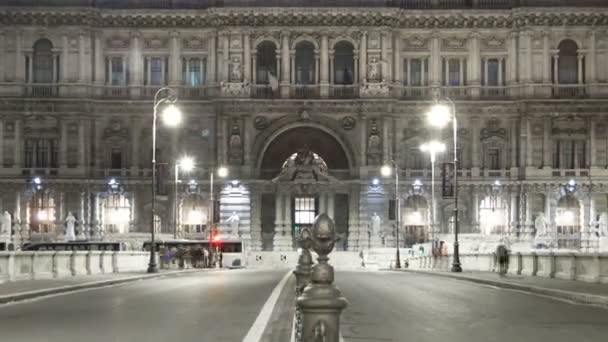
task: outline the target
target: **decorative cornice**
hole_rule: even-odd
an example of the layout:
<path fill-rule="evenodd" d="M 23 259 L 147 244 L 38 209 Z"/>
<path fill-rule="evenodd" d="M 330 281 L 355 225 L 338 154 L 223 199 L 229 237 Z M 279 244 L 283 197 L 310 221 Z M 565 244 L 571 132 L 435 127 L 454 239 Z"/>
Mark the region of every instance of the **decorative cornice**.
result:
<path fill-rule="evenodd" d="M 192 28 L 238 26 L 261 27 L 277 26 L 282 27 L 307 26 L 354 26 L 430 29 L 445 29 L 462 28 L 481 29 L 512 28 L 534 26 L 608 26 L 608 11 L 592 11 L 588 9 L 572 10 L 556 9 L 552 11 L 519 10 L 468 11 L 455 14 L 451 11 L 435 10 L 422 11 L 398 10 L 387 8 L 351 8 L 347 10 L 335 8 L 315 8 L 304 11 L 296 8 L 258 8 L 254 9 L 240 8 L 217 8 L 196 11 L 178 10 L 169 12 L 160 10 L 136 11 L 131 12 L 107 10 L 70 10 L 63 8 L 23 8 L 14 7 L 0 10 L 0 22 L 4 25 L 77 26 L 106 27 L 173 28 Z"/>

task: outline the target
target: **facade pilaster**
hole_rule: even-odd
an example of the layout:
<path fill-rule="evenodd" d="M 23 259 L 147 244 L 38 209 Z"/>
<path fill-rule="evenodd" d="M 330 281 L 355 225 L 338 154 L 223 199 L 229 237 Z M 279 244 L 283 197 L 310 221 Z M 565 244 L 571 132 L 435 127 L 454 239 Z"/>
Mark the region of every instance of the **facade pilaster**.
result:
<path fill-rule="evenodd" d="M 479 208 L 480 204 L 479 193 L 480 189 L 476 186 L 472 186 L 472 218 L 471 223 L 472 225 L 470 233 L 480 233 L 480 219 Z"/>
<path fill-rule="evenodd" d="M 479 147 L 481 143 L 479 135 L 479 122 L 480 118 L 475 116 L 470 118 L 471 130 L 472 134 L 471 135 L 472 142 L 471 140 L 472 167 L 472 171 L 474 175 L 478 176 L 480 171 L 480 154 Z"/>
<path fill-rule="evenodd" d="M 552 160 L 552 148 L 550 138 L 552 123 L 550 117 L 546 116 L 544 119 L 543 143 L 543 168 L 547 169 L 552 167 L 551 158 Z"/>
<path fill-rule="evenodd" d="M 141 119 L 138 117 L 133 117 L 131 124 L 131 161 L 130 165 L 132 174 L 137 174 L 137 171 L 140 166 L 139 161 L 139 157 L 141 152 L 140 149 L 140 142 L 142 130 L 141 123 Z"/>
<path fill-rule="evenodd" d="M 69 46 L 68 37 L 66 33 L 65 32 L 62 36 L 62 41 L 61 70 L 60 83 L 64 83 L 68 82 L 69 60 Z"/>
<path fill-rule="evenodd" d="M 79 73 L 78 79 L 80 83 L 86 82 L 89 80 L 89 76 L 87 72 L 87 66 L 90 66 L 90 60 L 87 61 L 86 56 L 86 39 L 85 32 L 80 32 L 78 39 L 79 61 Z"/>
<path fill-rule="evenodd" d="M 381 76 L 382 74 L 382 81 L 390 81 L 392 78 L 390 74 L 390 70 L 389 65 L 390 61 L 388 57 L 388 53 L 389 37 L 387 33 L 383 33 L 381 36 L 381 58 L 384 63 L 382 63 Z"/>
<path fill-rule="evenodd" d="M 590 31 L 588 35 L 589 48 L 586 57 L 585 61 L 585 65 L 587 72 L 586 78 L 588 83 L 593 84 L 597 82 L 597 76 L 596 72 L 597 66 L 597 62 L 596 31 Z"/>
<path fill-rule="evenodd" d="M 182 80 L 181 53 L 180 54 L 181 49 L 179 37 L 179 32 L 173 30 L 170 35 L 169 61 L 169 86 L 177 86 L 181 85 Z"/>
<path fill-rule="evenodd" d="M 290 84 L 289 80 L 290 70 L 290 62 L 289 58 L 290 54 L 289 43 L 289 32 L 285 31 L 281 33 L 281 59 L 280 57 L 281 64 L 281 71 L 280 75 L 281 83 L 281 98 L 289 98 L 289 90 Z"/>
<path fill-rule="evenodd" d="M 596 116 L 590 116 L 588 119 L 588 129 L 589 135 L 588 133 L 589 141 L 589 154 L 588 163 L 589 167 L 593 168 L 597 167 L 597 152 L 596 129 Z"/>
<path fill-rule="evenodd" d="M 515 236 L 517 232 L 517 228 L 519 223 L 518 212 L 518 194 L 515 190 L 513 186 L 510 195 L 510 207 L 509 205 L 510 210 L 509 223 L 510 227 L 509 232 L 509 236 Z"/>
<path fill-rule="evenodd" d="M 506 84 L 511 85 L 517 83 L 518 75 L 517 65 L 518 55 L 518 32 L 511 32 L 509 36 L 508 55 L 508 60 L 506 76 Z"/>
<path fill-rule="evenodd" d="M 363 83 L 367 82 L 367 32 L 363 31 L 361 35 L 360 49 L 359 66 L 359 84 L 363 84 Z"/>
<path fill-rule="evenodd" d="M 549 84 L 551 79 L 551 66 L 549 54 L 549 34 L 547 31 L 543 31 L 542 35 L 543 39 L 543 51 L 542 76 L 542 80 L 544 84 Z"/>
<path fill-rule="evenodd" d="M 532 133 L 531 120 L 528 116 L 525 120 L 526 130 L 525 128 L 526 134 L 526 149 L 525 153 L 526 163 L 526 167 L 532 167 L 533 165 L 532 154 L 533 149 L 532 142 L 533 144 Z"/>
<path fill-rule="evenodd" d="M 20 82 L 25 82 L 25 65 L 23 51 L 23 31 L 17 29 L 15 39 L 15 81 L 19 83 Z"/>
<path fill-rule="evenodd" d="M 105 78 L 104 71 L 105 69 L 103 53 L 102 36 L 102 31 L 100 30 L 94 32 L 94 62 L 95 66 L 94 71 L 94 83 L 97 85 L 101 85 L 105 82 Z"/>
<path fill-rule="evenodd" d="M 431 86 L 435 87 L 439 87 L 441 84 L 441 64 L 442 58 L 440 54 L 440 37 L 439 33 L 435 31 L 432 36 L 431 41 L 431 52 L 430 61 L 431 65 L 430 70 L 430 82 Z"/>
<path fill-rule="evenodd" d="M 22 158 L 23 154 L 23 134 L 22 119 L 16 119 L 14 125 L 14 131 L 15 129 L 14 138 L 14 159 L 13 157 L 14 163 L 14 167 L 18 169 L 22 168 L 23 166 Z"/>
<path fill-rule="evenodd" d="M 214 85 L 217 81 L 216 76 L 217 62 L 216 64 L 217 57 L 217 53 L 216 42 L 217 38 L 215 32 L 208 37 L 209 49 L 208 54 L 208 61 L 209 65 L 207 73 L 208 79 L 209 84 Z"/>
<path fill-rule="evenodd" d="M 468 61 L 468 77 L 469 81 L 468 83 L 472 86 L 479 86 L 481 83 L 480 70 L 479 66 L 481 65 L 480 49 L 479 38 L 479 32 L 473 32 L 470 37 L 470 45 Z M 479 95 L 479 90 L 476 90 L 476 94 Z"/>
<path fill-rule="evenodd" d="M 251 74 L 252 65 L 250 39 L 250 34 L 248 33 L 244 33 L 243 36 L 243 49 L 244 49 L 243 53 L 244 77 L 244 81 L 252 81 L 251 83 L 253 83 L 252 77 Z"/>
<path fill-rule="evenodd" d="M 130 66 L 130 82 L 134 87 L 130 89 L 132 96 L 139 96 L 141 93 L 141 88 L 143 85 L 143 70 L 144 62 L 142 54 L 141 39 L 141 33 L 137 31 L 131 33 L 131 57 L 129 62 Z"/>
<path fill-rule="evenodd" d="M 322 98 L 328 97 L 329 89 L 328 85 L 329 83 L 329 77 L 328 73 L 329 67 L 329 60 L 328 41 L 328 37 L 327 32 L 323 32 L 321 37 L 320 70 L 320 93 Z"/>
<path fill-rule="evenodd" d="M 68 124 L 65 119 L 61 119 L 59 125 L 60 134 L 59 149 L 59 167 L 63 169 L 67 168 L 67 162 L 68 140 Z"/>

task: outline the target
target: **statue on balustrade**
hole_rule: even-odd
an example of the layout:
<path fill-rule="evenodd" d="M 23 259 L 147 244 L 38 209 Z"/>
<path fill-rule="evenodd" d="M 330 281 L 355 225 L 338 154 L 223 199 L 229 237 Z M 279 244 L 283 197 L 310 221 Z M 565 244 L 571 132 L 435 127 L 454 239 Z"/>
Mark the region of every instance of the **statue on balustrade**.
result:
<path fill-rule="evenodd" d="M 75 231 L 75 227 L 76 219 L 71 212 L 68 212 L 68 216 L 66 218 L 65 222 L 66 226 L 65 239 L 67 241 L 74 241 L 76 240 Z"/>
<path fill-rule="evenodd" d="M 240 59 L 237 57 L 233 57 L 231 65 L 230 80 L 232 82 L 241 82 L 242 80 L 242 73 Z"/>
<path fill-rule="evenodd" d="M 243 152 L 241 135 L 240 134 L 240 130 L 238 122 L 234 122 L 232 128 L 232 132 L 230 138 L 229 144 L 230 152 L 229 151 L 230 162 L 233 164 L 240 164 L 242 161 L 242 152 Z"/>
<path fill-rule="evenodd" d="M 12 218 L 9 212 L 8 211 L 4 211 L 0 227 L 0 235 L 11 235 L 12 223 Z"/>
<path fill-rule="evenodd" d="M 381 80 L 382 75 L 381 74 L 382 62 L 377 60 L 378 59 L 374 57 L 373 56 L 368 64 L 368 76 L 367 78 L 368 82 L 380 82 Z"/>

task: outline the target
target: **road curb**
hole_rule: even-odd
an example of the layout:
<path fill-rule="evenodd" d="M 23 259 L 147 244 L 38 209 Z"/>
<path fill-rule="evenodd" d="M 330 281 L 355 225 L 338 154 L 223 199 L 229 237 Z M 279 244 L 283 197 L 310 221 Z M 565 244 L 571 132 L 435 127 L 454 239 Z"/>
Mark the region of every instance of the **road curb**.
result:
<path fill-rule="evenodd" d="M 521 291 L 550 297 L 558 299 L 567 300 L 581 304 L 594 305 L 608 308 L 608 296 L 597 295 L 593 294 L 576 292 L 525 285 L 504 281 L 483 279 L 462 275 L 458 275 L 450 273 L 413 270 L 404 270 L 396 271 L 397 272 L 406 272 L 436 276 L 460 280 L 486 285 L 489 285 L 502 288 Z"/>
<path fill-rule="evenodd" d="M 26 300 L 52 295 L 88 289 L 92 289 L 138 281 L 147 279 L 198 272 L 203 271 L 199 269 L 187 269 L 189 270 L 184 270 L 134 276 L 115 279 L 88 282 L 80 284 L 56 287 L 38 290 L 23 292 L 0 296 L 0 304 L 14 303 Z"/>

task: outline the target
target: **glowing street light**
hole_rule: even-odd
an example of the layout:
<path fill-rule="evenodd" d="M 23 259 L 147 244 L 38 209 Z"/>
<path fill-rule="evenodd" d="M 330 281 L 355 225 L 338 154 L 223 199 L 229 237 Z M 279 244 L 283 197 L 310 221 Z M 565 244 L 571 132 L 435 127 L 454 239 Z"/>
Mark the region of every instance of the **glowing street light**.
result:
<path fill-rule="evenodd" d="M 387 177 L 391 175 L 392 173 L 392 167 L 388 165 L 383 165 L 385 166 L 382 166 L 380 171 L 382 176 Z"/>
<path fill-rule="evenodd" d="M 177 126 L 181 123 L 182 119 L 182 114 L 179 108 L 173 104 L 168 104 L 164 109 L 162 113 L 162 115 L 163 123 L 167 126 L 171 127 L 175 127 Z"/>
<path fill-rule="evenodd" d="M 380 184 L 380 182 L 378 178 L 373 178 L 372 181 L 372 185 L 376 186 Z"/>
<path fill-rule="evenodd" d="M 435 104 L 426 115 L 427 117 L 427 121 L 430 125 L 435 127 L 442 128 L 446 126 L 452 119 L 452 114 L 450 109 L 448 106 L 441 104 Z"/>
<path fill-rule="evenodd" d="M 217 173 L 219 177 L 224 178 L 228 176 L 228 168 L 223 166 L 222 166 L 217 169 Z"/>

